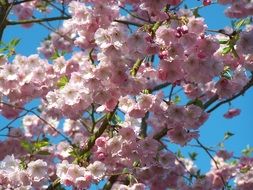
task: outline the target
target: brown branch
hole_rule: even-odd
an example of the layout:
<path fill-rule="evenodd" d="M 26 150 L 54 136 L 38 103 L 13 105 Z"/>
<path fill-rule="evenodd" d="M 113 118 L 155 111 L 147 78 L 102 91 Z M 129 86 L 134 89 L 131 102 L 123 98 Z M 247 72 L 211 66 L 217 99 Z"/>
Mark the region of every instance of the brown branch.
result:
<path fill-rule="evenodd" d="M 13 4 L 14 3 L 9 4 L 8 1 L 0 1 L 0 41 L 1 41 L 3 34 L 5 28 L 7 24 L 7 19 L 8 15 L 12 8 Z"/>
<path fill-rule="evenodd" d="M 144 25 L 139 23 L 138 23 L 126 20 L 121 20 L 115 19 L 114 22 L 123 23 L 121 24 L 131 25 L 139 27 L 142 27 Z"/>
<path fill-rule="evenodd" d="M 14 0 L 13 5 L 17 5 L 28 2 L 35 1 L 33 0 L 23 0 L 19 1 L 15 1 Z"/>
<path fill-rule="evenodd" d="M 213 103 L 220 98 L 219 97 L 217 94 L 215 95 L 205 103 L 203 107 L 205 111 L 205 109 L 206 109 Z"/>
<path fill-rule="evenodd" d="M 57 17 L 46 18 L 36 19 L 25 20 L 13 21 L 7 21 L 6 25 L 18 25 L 23 24 L 36 23 L 49 22 L 53 21 L 66 20 L 72 18 L 69 16 L 59 16 Z"/>
<path fill-rule="evenodd" d="M 169 128 L 169 129 L 167 127 L 163 128 L 160 132 L 156 133 L 153 137 L 155 140 L 159 140 L 166 135 L 168 131 L 172 129 L 173 128 Z"/>
<path fill-rule="evenodd" d="M 250 81 L 246 84 L 240 92 L 230 98 L 225 100 L 218 103 L 210 109 L 206 112 L 209 113 L 210 113 L 222 105 L 226 103 L 230 102 L 240 96 L 244 94 L 247 90 L 253 86 L 253 76 Z"/>
<path fill-rule="evenodd" d="M 107 128 L 109 124 L 110 121 L 114 115 L 118 106 L 115 106 L 114 110 L 106 115 L 106 116 L 103 121 L 103 122 L 99 128 L 94 134 L 89 137 L 86 147 L 83 151 L 83 155 L 84 154 L 90 151 L 93 147 L 97 138 L 101 136 Z"/>
<path fill-rule="evenodd" d="M 141 138 L 145 138 L 147 135 L 147 127 L 148 127 L 147 123 L 146 119 L 147 120 L 149 116 L 149 112 L 148 111 L 142 119 L 141 123 L 140 134 L 139 134 Z"/>

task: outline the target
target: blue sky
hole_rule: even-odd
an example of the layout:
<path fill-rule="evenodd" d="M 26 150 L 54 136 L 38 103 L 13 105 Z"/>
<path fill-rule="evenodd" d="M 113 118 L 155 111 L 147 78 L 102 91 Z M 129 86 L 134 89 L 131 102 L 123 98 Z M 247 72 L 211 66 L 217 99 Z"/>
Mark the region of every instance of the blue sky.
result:
<path fill-rule="evenodd" d="M 229 131 L 235 134 L 231 139 L 227 140 L 225 144 L 225 148 L 235 153 L 235 155 L 240 155 L 241 150 L 245 148 L 247 144 L 253 146 L 253 103 L 252 99 L 253 95 L 253 91 L 251 88 L 245 95 L 240 97 L 231 103 L 231 108 L 238 108 L 242 110 L 240 115 L 231 120 L 223 118 L 223 114 L 227 112 L 230 107 L 226 104 L 219 108 L 211 114 L 209 119 L 200 129 L 200 141 L 207 146 L 215 146 L 222 141 L 225 132 Z M 6 29 L 4 34 L 3 41 L 7 42 L 14 38 L 20 38 L 21 41 L 16 50 L 16 52 L 27 56 L 31 54 L 36 53 L 36 49 L 39 45 L 42 40 L 48 35 L 48 31 L 39 25 L 34 25 L 32 28 L 26 29 L 19 26 L 11 26 Z M 230 20 L 225 18 L 223 12 L 225 7 L 214 5 L 206 8 L 200 9 L 200 15 L 204 16 L 207 24 L 210 29 L 220 29 L 227 25 L 230 25 Z M 209 167 L 210 158 L 208 158 L 206 154 L 203 150 L 196 148 L 190 148 L 183 149 L 183 153 L 187 153 L 189 151 L 195 151 L 199 154 L 197 158 L 197 164 L 203 171 L 207 171 Z M 201 5 L 201 3 L 196 0 L 185 0 L 191 5 L 188 7 L 192 7 L 196 5 Z M 0 118 L 0 122 L 1 126 L 5 125 L 7 121 L 3 118 Z M 193 142 L 189 144 L 197 144 Z M 19 125 L 19 122 L 15 123 Z"/>

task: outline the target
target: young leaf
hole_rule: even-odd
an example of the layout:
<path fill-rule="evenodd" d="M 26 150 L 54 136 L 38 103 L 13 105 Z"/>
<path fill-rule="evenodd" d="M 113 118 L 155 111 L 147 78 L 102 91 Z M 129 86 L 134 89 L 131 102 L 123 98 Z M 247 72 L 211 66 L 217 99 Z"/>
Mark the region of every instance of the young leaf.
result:
<path fill-rule="evenodd" d="M 177 95 L 176 95 L 173 101 L 175 104 L 181 103 L 180 102 L 181 100 L 179 96 Z"/>
<path fill-rule="evenodd" d="M 22 140 L 20 144 L 21 146 L 22 147 L 27 151 L 30 153 L 34 151 L 34 148 L 32 144 L 26 140 Z"/>
<path fill-rule="evenodd" d="M 69 81 L 68 77 L 64 75 L 65 76 L 63 76 L 58 80 L 57 85 L 59 88 L 63 88 Z"/>
<path fill-rule="evenodd" d="M 196 98 L 195 100 L 192 100 L 187 103 L 187 105 L 192 105 L 192 104 L 197 106 L 201 108 L 205 107 L 204 106 L 203 102 L 200 100 Z"/>
<path fill-rule="evenodd" d="M 225 55 L 232 51 L 232 48 L 229 46 L 225 47 L 222 51 L 222 55 Z"/>
<path fill-rule="evenodd" d="M 252 154 L 253 150 L 253 147 L 250 147 L 248 144 L 245 149 L 242 150 L 242 154 L 247 157 L 248 157 Z"/>
<path fill-rule="evenodd" d="M 228 133 L 227 131 L 224 135 L 224 140 L 226 140 L 233 136 L 234 134 L 228 131 Z"/>
<path fill-rule="evenodd" d="M 191 152 L 193 153 L 189 153 L 189 156 L 192 161 L 195 161 L 198 154 L 195 152 Z"/>
<path fill-rule="evenodd" d="M 16 38 L 15 38 L 12 40 L 11 41 L 9 44 L 10 47 L 14 47 L 17 46 L 20 41 L 20 39 Z"/>
<path fill-rule="evenodd" d="M 193 15 L 196 17 L 201 17 L 201 15 L 199 13 L 199 8 L 195 8 L 193 11 Z"/>
<path fill-rule="evenodd" d="M 34 147 L 39 150 L 40 148 L 44 147 L 49 146 L 50 143 L 48 141 L 42 140 L 34 143 Z"/>
<path fill-rule="evenodd" d="M 219 43 L 222 44 L 228 44 L 229 40 L 220 40 Z"/>
<path fill-rule="evenodd" d="M 252 22 L 252 18 L 250 17 L 248 17 L 244 19 L 241 19 L 235 22 L 234 25 L 234 26 L 237 30 L 244 26 L 248 25 Z"/>

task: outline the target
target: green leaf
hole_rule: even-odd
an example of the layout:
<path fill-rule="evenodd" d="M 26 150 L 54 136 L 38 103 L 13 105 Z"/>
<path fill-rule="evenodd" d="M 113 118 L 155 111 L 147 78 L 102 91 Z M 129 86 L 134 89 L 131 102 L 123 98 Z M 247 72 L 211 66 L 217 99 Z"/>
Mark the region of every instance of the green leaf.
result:
<path fill-rule="evenodd" d="M 196 100 L 191 100 L 186 104 L 189 105 L 195 105 L 203 109 L 204 107 L 204 105 L 202 101 L 198 99 L 194 99 Z"/>
<path fill-rule="evenodd" d="M 251 24 L 252 20 L 252 18 L 250 17 L 246 17 L 248 18 L 237 20 L 239 21 L 235 21 L 234 26 L 236 29 L 239 29 L 244 26 Z"/>
<path fill-rule="evenodd" d="M 229 163 L 232 165 L 234 165 L 234 166 L 238 164 L 237 160 L 233 160 Z"/>
<path fill-rule="evenodd" d="M 160 27 L 162 23 L 159 21 L 157 21 L 152 27 L 152 31 L 155 33 L 159 27 Z"/>
<path fill-rule="evenodd" d="M 226 132 L 224 135 L 224 140 L 226 140 L 233 136 L 234 136 L 234 134 L 230 132 Z"/>
<path fill-rule="evenodd" d="M 243 167 L 239 170 L 241 171 L 239 172 L 244 174 L 248 172 L 249 170 L 250 172 L 251 167 L 249 166 L 245 166 L 247 167 Z"/>
<path fill-rule="evenodd" d="M 124 168 L 122 172 L 122 174 L 126 174 L 130 173 L 129 169 L 128 168 Z"/>
<path fill-rule="evenodd" d="M 113 123 L 117 124 L 118 123 L 122 123 L 123 122 L 121 118 L 116 114 L 115 113 L 112 119 L 112 120 L 116 122 Z"/>
<path fill-rule="evenodd" d="M 22 140 L 20 144 L 22 148 L 23 148 L 30 153 L 32 153 L 34 151 L 34 147 L 31 143 L 26 140 Z"/>
<path fill-rule="evenodd" d="M 20 41 L 21 40 L 17 38 L 13 38 L 15 39 L 11 40 L 10 44 L 9 42 L 9 47 L 13 47 L 17 46 Z"/>
<path fill-rule="evenodd" d="M 225 143 L 221 142 L 217 145 L 221 148 L 224 148 L 224 144 Z"/>
<path fill-rule="evenodd" d="M 230 46 L 228 46 L 224 48 L 221 53 L 223 54 L 221 55 L 225 55 L 232 51 L 232 47 Z"/>
<path fill-rule="evenodd" d="M 253 150 L 253 147 L 250 147 L 248 144 L 245 149 L 242 150 L 242 154 L 247 157 L 248 157 L 252 154 Z"/>
<path fill-rule="evenodd" d="M 180 158 L 184 158 L 184 157 L 181 152 L 181 150 L 179 150 L 176 152 L 176 156 Z"/>
<path fill-rule="evenodd" d="M 59 79 L 57 83 L 57 87 L 61 88 L 65 88 L 64 87 L 69 81 L 68 77 L 64 75 L 65 76 L 63 76 Z"/>
<path fill-rule="evenodd" d="M 54 60 L 60 57 L 60 55 L 58 51 L 56 50 L 54 54 L 49 58 L 53 60 Z"/>
<path fill-rule="evenodd" d="M 221 72 L 221 76 L 229 80 L 233 79 L 232 78 L 231 69 L 229 67 L 225 67 L 222 73 Z"/>
<path fill-rule="evenodd" d="M 193 15 L 196 17 L 201 17 L 201 15 L 199 13 L 199 8 L 195 8 L 193 11 Z"/>
<path fill-rule="evenodd" d="M 198 154 L 195 152 L 191 152 L 193 153 L 189 153 L 189 156 L 192 161 L 195 161 Z"/>
<path fill-rule="evenodd" d="M 180 103 L 181 100 L 179 96 L 177 94 L 173 100 L 174 103 L 176 104 Z"/>
<path fill-rule="evenodd" d="M 6 47 L 0 49 L 0 52 L 3 52 L 8 50 L 9 49 L 6 45 Z"/>
<path fill-rule="evenodd" d="M 27 163 L 26 163 L 24 158 L 21 158 L 21 160 L 19 164 L 20 169 L 24 170 L 27 169 Z"/>
<path fill-rule="evenodd" d="M 222 44 L 228 44 L 229 42 L 229 40 L 220 40 L 219 43 Z"/>
<path fill-rule="evenodd" d="M 40 140 L 42 141 L 38 141 L 34 143 L 34 147 L 39 150 L 40 148 L 45 147 L 50 145 L 50 143 L 49 142 L 45 140 Z"/>

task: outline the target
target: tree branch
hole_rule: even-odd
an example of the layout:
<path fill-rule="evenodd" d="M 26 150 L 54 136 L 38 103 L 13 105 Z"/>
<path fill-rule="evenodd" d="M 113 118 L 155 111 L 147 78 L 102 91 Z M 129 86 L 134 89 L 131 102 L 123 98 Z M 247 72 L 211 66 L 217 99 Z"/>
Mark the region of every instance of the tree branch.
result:
<path fill-rule="evenodd" d="M 217 104 L 207 111 L 207 113 L 210 113 L 222 105 L 231 101 L 244 94 L 249 88 L 253 86 L 253 76 L 250 81 L 246 84 L 240 92 L 230 98 L 225 100 L 218 103 Z"/>
<path fill-rule="evenodd" d="M 203 107 L 204 107 L 204 111 L 206 109 L 213 103 L 220 98 L 219 97 L 217 94 L 215 95 L 209 100 L 205 103 Z"/>
<path fill-rule="evenodd" d="M 141 122 L 140 135 L 139 133 L 140 137 L 145 138 L 147 135 L 147 127 L 148 127 L 147 123 L 146 119 L 147 120 L 149 116 L 149 112 L 148 111 L 145 115 L 145 117 L 143 117 Z"/>
<path fill-rule="evenodd" d="M 18 25 L 22 24 L 37 23 L 48 22 L 62 20 L 66 20 L 72 18 L 69 16 L 60 16 L 58 17 L 45 18 L 37 19 L 24 20 L 14 21 L 7 21 L 6 25 Z"/>
<path fill-rule="evenodd" d="M 19 1 L 15 1 L 14 0 L 13 5 L 17 5 L 28 2 L 35 1 L 33 0 L 23 0 Z"/>
<path fill-rule="evenodd" d="M 114 115 L 118 106 L 115 106 L 114 110 L 106 115 L 106 116 L 103 121 L 103 122 L 99 128 L 94 134 L 89 137 L 86 147 L 83 151 L 83 155 L 84 154 L 90 151 L 94 145 L 97 138 L 101 136 L 107 128 L 110 121 Z"/>
<path fill-rule="evenodd" d="M 115 19 L 114 22 L 116 22 L 128 25 L 133 25 L 138 27 L 142 27 L 143 25 L 144 24 L 140 24 L 135 22 L 125 20 L 121 20 Z"/>

